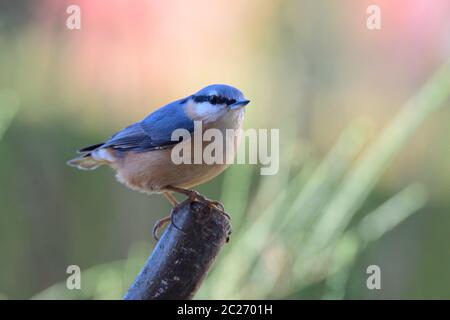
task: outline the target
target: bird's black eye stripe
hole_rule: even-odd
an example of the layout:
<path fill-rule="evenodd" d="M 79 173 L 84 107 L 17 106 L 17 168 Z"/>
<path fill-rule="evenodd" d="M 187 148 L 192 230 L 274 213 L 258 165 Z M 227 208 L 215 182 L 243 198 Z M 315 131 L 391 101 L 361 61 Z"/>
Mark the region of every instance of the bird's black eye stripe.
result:
<path fill-rule="evenodd" d="M 204 95 L 200 96 L 193 96 L 193 98 L 194 102 L 199 103 L 203 102 L 208 101 L 209 97 Z"/>
<path fill-rule="evenodd" d="M 219 104 L 225 104 L 230 105 L 236 102 L 236 100 L 234 99 L 228 99 L 224 97 L 215 95 L 208 96 L 206 95 L 201 95 L 199 96 L 193 96 L 193 98 L 194 102 L 199 103 L 208 101 L 209 102 L 214 105 Z"/>
<path fill-rule="evenodd" d="M 220 99 L 220 97 L 214 95 L 209 97 L 209 102 L 214 105 L 219 103 Z"/>

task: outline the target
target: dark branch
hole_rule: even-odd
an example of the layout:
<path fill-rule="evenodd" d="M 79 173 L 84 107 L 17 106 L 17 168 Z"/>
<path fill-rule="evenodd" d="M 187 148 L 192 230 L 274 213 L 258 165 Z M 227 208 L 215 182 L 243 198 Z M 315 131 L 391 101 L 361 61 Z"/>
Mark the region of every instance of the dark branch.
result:
<path fill-rule="evenodd" d="M 178 209 L 174 216 L 174 222 L 176 226 L 170 224 L 164 233 L 132 285 L 124 296 L 125 300 L 181 299 L 189 299 L 193 297 L 210 268 L 215 258 L 226 241 L 230 231 L 230 225 L 227 217 L 217 210 L 210 210 L 205 204 L 198 202 L 187 202 Z"/>

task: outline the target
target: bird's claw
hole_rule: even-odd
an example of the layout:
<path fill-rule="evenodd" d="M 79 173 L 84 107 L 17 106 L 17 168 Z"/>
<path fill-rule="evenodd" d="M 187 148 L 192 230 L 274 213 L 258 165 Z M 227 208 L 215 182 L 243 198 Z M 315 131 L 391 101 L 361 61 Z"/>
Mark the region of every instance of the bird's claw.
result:
<path fill-rule="evenodd" d="M 181 231 L 184 231 L 179 227 L 177 226 L 174 219 L 174 215 L 176 214 L 176 210 L 178 209 L 181 204 L 180 204 L 173 208 L 172 209 L 170 215 L 157 221 L 154 226 L 152 232 L 153 236 L 157 242 L 158 241 L 159 241 L 158 233 L 157 233 L 159 229 L 163 227 L 166 223 L 170 222 L 175 228 Z"/>
<path fill-rule="evenodd" d="M 218 201 L 209 199 L 194 190 L 185 190 L 183 193 L 187 195 L 188 199 L 177 205 L 173 208 L 169 216 L 161 219 L 156 222 L 153 228 L 153 236 L 157 242 L 159 239 L 158 234 L 158 230 L 163 227 L 167 223 L 169 222 L 177 229 L 183 232 L 182 228 L 177 226 L 174 220 L 174 216 L 179 208 L 189 201 L 193 202 L 195 201 L 200 202 L 208 206 L 211 214 L 214 209 L 218 211 L 230 220 L 231 218 L 225 211 L 224 206 Z"/>
<path fill-rule="evenodd" d="M 164 218 L 163 218 L 159 220 L 154 224 L 152 232 L 153 236 L 156 241 L 159 241 L 158 230 L 162 227 L 168 222 L 171 220 L 171 216 L 169 216 Z"/>
<path fill-rule="evenodd" d="M 214 209 L 218 211 L 224 215 L 229 219 L 231 219 L 231 218 L 225 211 L 224 207 L 222 203 L 218 201 L 209 199 L 194 190 L 190 190 L 188 195 L 190 200 L 193 201 L 197 201 L 206 204 L 210 210 L 211 213 L 213 209 Z"/>

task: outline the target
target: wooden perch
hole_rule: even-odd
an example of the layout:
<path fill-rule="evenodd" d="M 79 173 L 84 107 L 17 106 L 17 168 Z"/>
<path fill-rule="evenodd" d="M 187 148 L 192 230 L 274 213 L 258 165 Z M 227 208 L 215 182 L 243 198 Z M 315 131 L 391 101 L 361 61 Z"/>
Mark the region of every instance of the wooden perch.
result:
<path fill-rule="evenodd" d="M 231 229 L 229 219 L 222 213 L 214 209 L 212 211 L 204 203 L 187 201 L 178 208 L 173 219 L 176 226 L 170 224 L 163 234 L 132 285 L 124 296 L 125 300 L 181 299 L 191 299 L 194 295 L 205 277 L 220 250 L 227 240 Z"/>

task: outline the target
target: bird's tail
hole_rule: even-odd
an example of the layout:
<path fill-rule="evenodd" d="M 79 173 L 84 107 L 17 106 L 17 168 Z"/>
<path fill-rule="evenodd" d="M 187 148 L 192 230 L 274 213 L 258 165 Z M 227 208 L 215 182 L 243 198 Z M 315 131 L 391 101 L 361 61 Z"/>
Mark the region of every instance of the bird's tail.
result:
<path fill-rule="evenodd" d="M 111 159 L 108 152 L 106 150 L 102 149 L 103 143 L 90 146 L 77 151 L 82 154 L 78 157 L 71 160 L 67 162 L 68 165 L 84 170 L 93 170 L 103 164 L 107 164 Z"/>
<path fill-rule="evenodd" d="M 104 164 L 104 162 L 96 160 L 89 153 L 88 155 L 84 155 L 73 159 L 67 162 L 68 165 L 84 170 L 93 170 L 100 166 L 100 165 Z"/>

